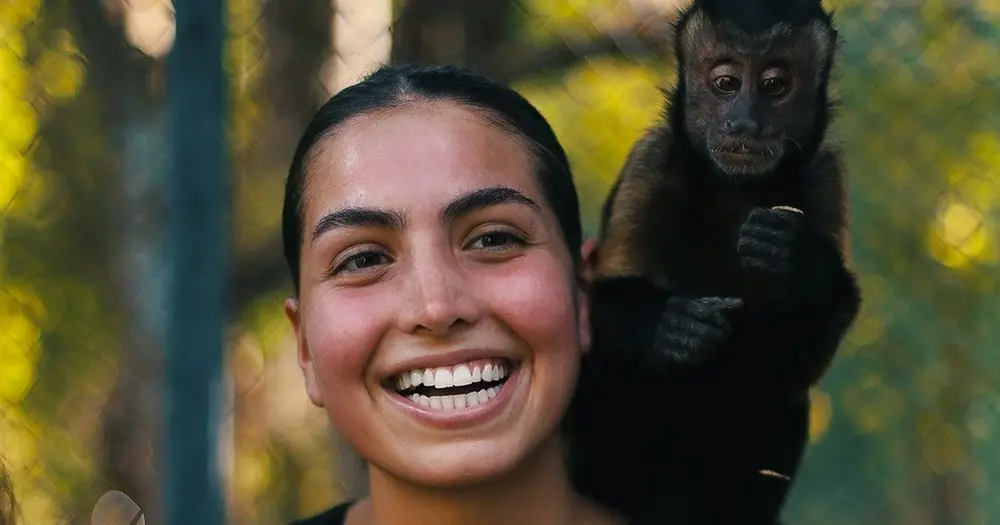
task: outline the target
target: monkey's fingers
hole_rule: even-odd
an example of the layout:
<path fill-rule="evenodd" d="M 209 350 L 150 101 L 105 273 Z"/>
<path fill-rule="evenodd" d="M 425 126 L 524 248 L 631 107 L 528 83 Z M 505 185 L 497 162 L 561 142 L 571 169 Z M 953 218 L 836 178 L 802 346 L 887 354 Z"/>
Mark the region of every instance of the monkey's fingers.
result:
<path fill-rule="evenodd" d="M 743 303 L 742 299 L 731 297 L 721 297 L 714 296 L 710 297 L 705 297 L 689 300 L 684 309 L 697 316 L 702 316 L 718 312 L 735 310 L 740 307 Z"/>
<path fill-rule="evenodd" d="M 737 250 L 743 267 L 757 271 L 779 274 L 790 272 L 791 268 L 792 249 L 789 243 L 774 243 L 748 236 L 744 236 L 737 242 Z"/>
<path fill-rule="evenodd" d="M 804 214 L 799 211 L 791 211 L 782 207 L 768 208 L 757 207 L 752 210 L 744 224 L 755 224 L 767 226 L 780 229 L 794 229 L 801 225 Z"/>
<path fill-rule="evenodd" d="M 791 243 L 795 234 L 794 228 L 780 228 L 748 221 L 741 226 L 740 230 L 738 243 L 749 243 L 760 242 L 781 245 L 786 245 Z"/>
<path fill-rule="evenodd" d="M 780 275 L 791 273 L 792 266 L 790 262 L 786 259 L 768 256 L 745 256 L 741 258 L 741 263 L 744 268 L 750 269 L 771 274 Z"/>
<path fill-rule="evenodd" d="M 670 364 L 688 364 L 700 362 L 717 346 L 724 336 L 721 331 L 705 335 L 669 330 L 664 330 L 659 333 L 655 343 L 658 354 Z"/>
<path fill-rule="evenodd" d="M 743 235 L 738 239 L 736 248 L 739 255 L 746 256 L 766 257 L 786 259 L 790 257 L 792 240 L 790 235 L 784 232 L 776 232 L 763 230 L 747 235 Z"/>
<path fill-rule="evenodd" d="M 681 315 L 668 315 L 661 322 L 659 330 L 660 339 L 669 341 L 674 344 L 688 348 L 693 348 L 707 344 L 720 342 L 726 338 L 731 329 L 728 319 L 719 311 L 707 313 L 703 316 Z"/>
<path fill-rule="evenodd" d="M 687 336 L 695 337 L 705 340 L 718 341 L 727 336 L 731 329 L 728 314 L 737 308 L 742 304 L 742 300 L 730 298 L 715 298 L 708 304 L 697 302 L 688 303 L 682 308 L 667 309 L 660 321 L 660 328 L 667 333 L 681 334 Z"/>

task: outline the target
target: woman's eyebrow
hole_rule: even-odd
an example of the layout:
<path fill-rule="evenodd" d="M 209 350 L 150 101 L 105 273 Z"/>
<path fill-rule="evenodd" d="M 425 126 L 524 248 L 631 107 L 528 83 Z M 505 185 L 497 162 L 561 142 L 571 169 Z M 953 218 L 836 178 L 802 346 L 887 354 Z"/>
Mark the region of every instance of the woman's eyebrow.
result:
<path fill-rule="evenodd" d="M 364 227 L 372 227 L 401 230 L 405 224 L 404 218 L 397 212 L 371 208 L 353 207 L 327 213 L 317 223 L 312 234 L 313 241 L 328 231 L 339 228 Z"/>
<path fill-rule="evenodd" d="M 331 212 L 323 216 L 317 223 L 312 234 L 312 242 L 328 231 L 335 229 L 344 228 L 374 227 L 387 229 L 402 230 L 405 225 L 405 218 L 398 212 L 374 208 L 352 207 Z M 519 191 L 505 186 L 497 186 L 473 191 L 459 197 L 447 205 L 440 214 L 441 223 L 447 223 L 487 207 L 505 204 L 518 204 L 528 206 L 540 211 L 539 206 L 531 199 Z"/>
<path fill-rule="evenodd" d="M 440 217 L 441 223 L 448 223 L 481 209 L 492 206 L 506 204 L 517 204 L 529 206 L 540 212 L 539 206 L 531 199 L 519 191 L 505 186 L 497 186 L 476 190 L 461 196 L 450 203 L 441 212 Z"/>

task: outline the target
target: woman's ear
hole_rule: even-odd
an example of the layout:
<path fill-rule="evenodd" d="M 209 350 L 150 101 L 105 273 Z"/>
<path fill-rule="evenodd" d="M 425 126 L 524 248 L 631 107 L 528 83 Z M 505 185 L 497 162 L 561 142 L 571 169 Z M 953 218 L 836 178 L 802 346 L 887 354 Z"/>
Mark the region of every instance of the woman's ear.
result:
<path fill-rule="evenodd" d="M 581 351 L 584 355 L 589 352 L 592 344 L 592 337 L 590 319 L 590 301 L 588 293 L 596 263 L 596 241 L 592 239 L 585 239 L 581 246 L 581 258 L 579 272 L 578 307 L 578 321 Z"/>
<path fill-rule="evenodd" d="M 304 377 L 307 395 L 314 405 L 322 408 L 324 405 L 311 356 L 301 323 L 301 314 L 298 300 L 294 298 L 287 298 L 285 302 L 285 312 L 292 325 L 296 340 L 296 351 L 297 361 Z"/>
<path fill-rule="evenodd" d="M 593 275 L 596 269 L 598 256 L 597 243 L 595 239 L 588 238 L 583 241 L 581 245 L 581 250 L 580 279 L 584 287 L 589 287 L 593 279 Z"/>

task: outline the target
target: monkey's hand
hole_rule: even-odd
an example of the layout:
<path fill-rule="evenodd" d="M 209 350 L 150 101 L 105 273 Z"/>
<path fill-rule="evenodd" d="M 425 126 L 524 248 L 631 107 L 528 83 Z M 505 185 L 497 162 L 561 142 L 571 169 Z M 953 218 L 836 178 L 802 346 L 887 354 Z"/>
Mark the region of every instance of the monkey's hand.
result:
<path fill-rule="evenodd" d="M 702 362 L 729 336 L 731 328 L 728 315 L 742 305 L 741 299 L 725 297 L 673 297 L 667 300 L 655 333 L 654 345 L 660 356 L 669 364 L 696 364 Z"/>
<path fill-rule="evenodd" d="M 803 214 L 797 210 L 783 207 L 773 208 L 763 208 L 759 207 L 752 210 L 741 228 L 737 248 L 743 267 L 756 270 L 775 278 L 788 278 L 793 270 L 793 257 L 795 253 L 795 245 L 803 226 Z"/>
<path fill-rule="evenodd" d="M 638 276 L 620 277 L 598 278 L 590 288 L 591 325 L 594 337 L 594 357 L 603 369 L 623 369 L 639 375 L 675 364 L 699 362 L 728 337 L 730 329 L 729 314 L 742 305 L 741 299 L 714 297 L 684 297 L 654 285 L 647 279 Z"/>

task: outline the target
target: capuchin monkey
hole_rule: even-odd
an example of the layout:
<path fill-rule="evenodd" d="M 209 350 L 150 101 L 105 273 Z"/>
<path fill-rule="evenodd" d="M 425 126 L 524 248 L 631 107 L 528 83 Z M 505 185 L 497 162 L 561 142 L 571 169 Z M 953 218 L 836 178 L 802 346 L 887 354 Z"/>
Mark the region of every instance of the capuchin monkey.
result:
<path fill-rule="evenodd" d="M 808 441 L 809 389 L 823 376 L 861 304 L 861 292 L 849 267 L 848 184 L 837 150 L 825 139 L 832 108 L 826 92 L 838 35 L 820 0 L 696 0 L 678 19 L 674 41 L 680 79 L 668 94 L 663 118 L 634 147 L 604 206 L 590 289 L 594 348 L 585 358 L 579 388 L 567 421 L 571 473 L 583 493 L 632 517 L 635 523 L 775 524 Z"/>

